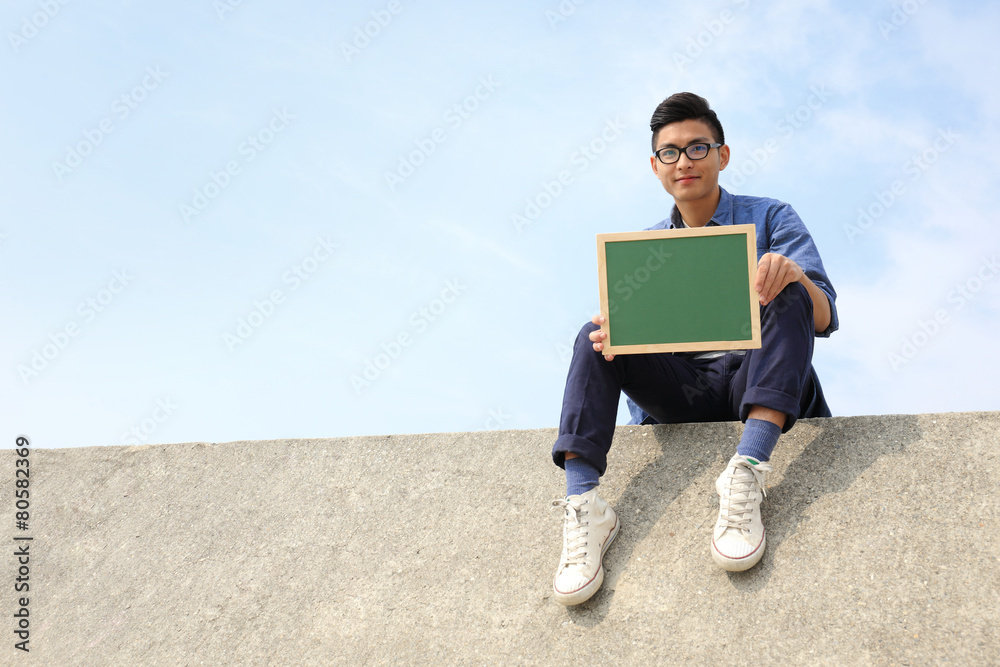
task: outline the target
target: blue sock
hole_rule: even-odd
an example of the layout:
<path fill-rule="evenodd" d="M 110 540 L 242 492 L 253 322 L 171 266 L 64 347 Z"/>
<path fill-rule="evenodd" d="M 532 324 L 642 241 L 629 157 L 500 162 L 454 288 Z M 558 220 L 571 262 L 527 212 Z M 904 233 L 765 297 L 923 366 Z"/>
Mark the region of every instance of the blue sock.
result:
<path fill-rule="evenodd" d="M 581 457 L 574 458 L 565 460 L 565 467 L 567 487 L 567 496 L 584 494 L 599 485 L 599 471 Z"/>
<path fill-rule="evenodd" d="M 749 418 L 746 422 L 745 428 L 737 450 L 738 454 L 752 458 L 762 462 L 768 461 L 781 434 L 781 427 L 768 421 Z"/>

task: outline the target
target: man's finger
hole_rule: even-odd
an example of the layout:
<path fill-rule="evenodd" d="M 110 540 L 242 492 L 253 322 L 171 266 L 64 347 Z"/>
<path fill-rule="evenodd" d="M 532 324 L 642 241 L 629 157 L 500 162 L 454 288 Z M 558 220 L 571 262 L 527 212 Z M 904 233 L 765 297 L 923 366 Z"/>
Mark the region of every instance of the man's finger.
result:
<path fill-rule="evenodd" d="M 772 301 L 788 282 L 789 274 L 789 267 L 786 259 L 777 263 L 768 291 L 768 301 Z"/>
<path fill-rule="evenodd" d="M 780 267 L 780 258 L 768 253 L 761 259 L 765 270 L 759 277 L 760 291 L 765 293 L 769 293 Z"/>
<path fill-rule="evenodd" d="M 762 303 L 767 303 L 770 299 L 775 279 L 775 267 L 769 263 L 767 273 L 763 276 L 758 289 Z"/>
<path fill-rule="evenodd" d="M 755 283 L 755 289 L 759 292 L 761 292 L 765 280 L 770 266 L 770 257 L 766 253 L 761 259 L 758 266 Z"/>
<path fill-rule="evenodd" d="M 772 273 L 771 273 L 767 291 L 768 293 L 769 300 L 773 298 L 782 287 L 786 274 L 786 266 L 780 262 L 775 265 Z"/>

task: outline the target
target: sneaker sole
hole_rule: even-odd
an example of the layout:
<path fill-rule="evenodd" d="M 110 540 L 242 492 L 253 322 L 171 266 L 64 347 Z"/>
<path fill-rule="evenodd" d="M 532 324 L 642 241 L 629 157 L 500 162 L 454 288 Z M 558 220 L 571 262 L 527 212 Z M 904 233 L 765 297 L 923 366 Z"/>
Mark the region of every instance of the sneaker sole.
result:
<path fill-rule="evenodd" d="M 712 556 L 715 563 L 725 570 L 738 572 L 747 570 L 751 568 L 759 562 L 764 552 L 766 544 L 766 531 L 762 538 L 760 545 L 752 552 L 741 558 L 730 558 L 721 553 L 716 546 L 714 538 L 712 542 Z"/>
<path fill-rule="evenodd" d="M 620 522 L 616 517 L 616 522 L 602 550 L 601 559 L 601 563 L 597 572 L 594 577 L 582 587 L 574 591 L 567 593 L 560 593 L 553 585 L 554 597 L 555 601 L 564 606 L 574 606 L 583 603 L 592 597 L 603 584 L 604 576 L 603 558 L 611 544 L 617 535 L 620 527 Z"/>

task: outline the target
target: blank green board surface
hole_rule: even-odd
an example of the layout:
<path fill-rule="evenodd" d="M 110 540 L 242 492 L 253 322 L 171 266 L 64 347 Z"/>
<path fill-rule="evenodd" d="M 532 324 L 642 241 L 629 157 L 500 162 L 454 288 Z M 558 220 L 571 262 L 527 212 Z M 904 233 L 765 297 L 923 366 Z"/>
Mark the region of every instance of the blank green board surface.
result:
<path fill-rule="evenodd" d="M 749 349 L 759 347 L 759 309 L 750 282 L 756 262 L 755 235 L 752 225 L 598 235 L 598 248 L 602 287 L 602 312 L 607 318 L 605 329 L 609 336 L 605 344 L 605 354 L 675 351 L 702 351 L 726 349 Z"/>

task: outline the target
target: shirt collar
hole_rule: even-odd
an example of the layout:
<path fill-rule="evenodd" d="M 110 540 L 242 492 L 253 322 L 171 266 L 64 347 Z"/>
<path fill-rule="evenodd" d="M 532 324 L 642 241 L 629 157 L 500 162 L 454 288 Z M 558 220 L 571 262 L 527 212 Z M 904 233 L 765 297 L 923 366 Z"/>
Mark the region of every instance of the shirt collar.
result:
<path fill-rule="evenodd" d="M 720 186 L 720 199 L 716 210 L 712 217 L 706 226 L 733 225 L 732 209 L 733 205 L 732 197 L 725 189 Z M 670 228 L 675 229 L 683 229 L 685 227 L 680 214 L 675 204 L 670 215 Z"/>

